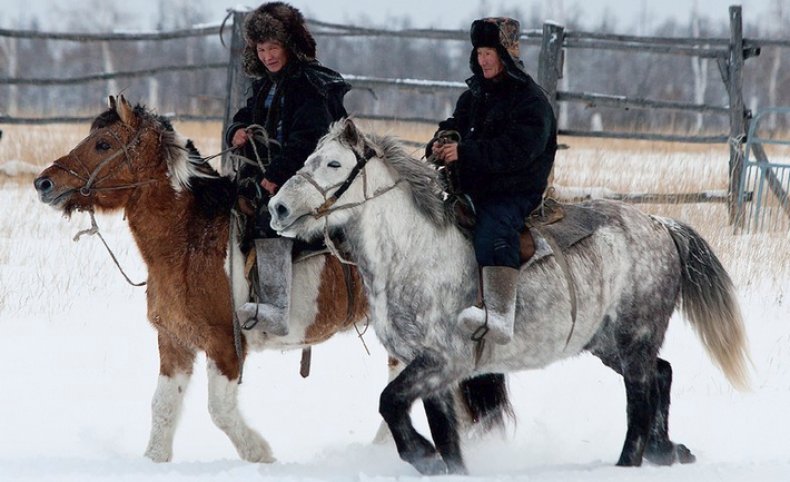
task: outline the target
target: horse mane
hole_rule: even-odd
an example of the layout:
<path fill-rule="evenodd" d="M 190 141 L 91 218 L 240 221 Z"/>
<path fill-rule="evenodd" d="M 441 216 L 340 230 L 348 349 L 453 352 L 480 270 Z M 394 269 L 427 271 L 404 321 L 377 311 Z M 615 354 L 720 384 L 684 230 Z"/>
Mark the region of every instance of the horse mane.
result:
<path fill-rule="evenodd" d="M 443 201 L 443 191 L 438 171 L 428 163 L 410 156 L 404 148 L 402 143 L 397 137 L 372 134 L 360 134 L 365 142 L 374 149 L 378 156 L 390 167 L 396 172 L 399 177 L 409 185 L 412 199 L 417 209 L 437 226 L 441 227 L 455 224 L 455 215 L 451 206 Z M 345 122 L 341 120 L 333 124 L 324 139 L 329 140 L 335 139 L 351 149 L 357 149 L 352 140 L 347 138 L 345 134 Z"/>
<path fill-rule="evenodd" d="M 159 137 L 163 158 L 166 164 L 171 185 L 176 192 L 189 191 L 193 193 L 198 207 L 197 212 L 202 216 L 211 218 L 223 213 L 227 213 L 235 200 L 235 189 L 233 183 L 229 178 L 222 176 L 204 160 L 192 140 L 186 138 L 176 131 L 170 120 L 149 110 L 138 103 L 134 108 L 134 114 L 141 120 L 138 129 L 152 129 Z M 115 109 L 110 108 L 95 118 L 91 125 L 90 131 L 111 126 L 121 120 Z"/>

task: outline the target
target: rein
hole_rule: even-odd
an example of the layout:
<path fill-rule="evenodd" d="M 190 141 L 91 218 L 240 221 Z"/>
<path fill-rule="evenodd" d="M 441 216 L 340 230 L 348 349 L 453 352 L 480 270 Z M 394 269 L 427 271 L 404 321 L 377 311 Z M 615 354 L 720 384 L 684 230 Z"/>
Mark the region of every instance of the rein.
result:
<path fill-rule="evenodd" d="M 99 177 L 100 172 L 111 162 L 123 154 L 129 170 L 133 173 L 131 162 L 130 149 L 136 147 L 142 135 L 143 129 L 139 129 L 128 143 L 122 143 L 119 137 L 110 130 L 110 134 L 120 143 L 121 147 L 100 161 L 91 172 L 81 159 L 74 152 L 75 148 L 68 156 L 75 159 L 86 172 L 87 177 L 79 174 L 75 171 L 56 162 L 53 165 L 70 175 L 84 182 L 83 186 L 77 189 L 81 195 L 87 197 L 97 192 L 130 189 L 162 181 L 158 179 L 151 179 L 143 181 L 136 181 L 128 184 L 113 186 L 94 186 L 109 178 L 123 165 L 123 161 L 103 176 Z M 91 207 L 88 211 L 91 219 L 91 227 L 78 232 L 73 239 L 76 243 L 84 235 L 97 235 L 105 247 L 116 266 L 129 284 L 137 287 L 146 285 L 146 282 L 135 283 L 128 277 L 111 248 L 101 234 L 95 219 L 94 211 Z M 88 138 L 82 142 L 87 142 Z"/>
<path fill-rule="evenodd" d="M 89 212 L 91 220 L 91 227 L 80 231 L 74 236 L 73 241 L 78 242 L 83 235 L 97 235 L 102 242 L 117 267 L 128 283 L 133 286 L 138 287 L 145 286 L 148 282 L 133 283 L 121 266 L 114 253 L 105 240 L 99 231 L 95 218 L 93 209 L 90 209 Z"/>

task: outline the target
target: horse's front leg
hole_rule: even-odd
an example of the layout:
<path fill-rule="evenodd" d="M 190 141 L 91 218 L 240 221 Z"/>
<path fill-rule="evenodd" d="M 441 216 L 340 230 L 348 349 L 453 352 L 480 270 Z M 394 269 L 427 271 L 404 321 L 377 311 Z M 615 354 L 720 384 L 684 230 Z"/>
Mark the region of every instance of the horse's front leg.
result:
<path fill-rule="evenodd" d="M 390 430 L 401 458 L 414 466 L 420 473 L 428 475 L 444 474 L 450 470 L 460 473 L 465 473 L 460 453 L 454 454 L 452 460 L 442 460 L 433 445 L 415 430 L 412 423 L 409 410 L 416 399 L 430 400 L 437 393 L 447 393 L 449 375 L 444 368 L 448 365 L 435 353 L 424 352 L 415 358 L 383 391 L 380 398 L 379 410 Z M 432 433 L 443 433 L 441 443 L 443 456 L 448 440 L 457 439 L 457 432 L 453 435 L 448 432 L 457 430 L 455 423 L 447 423 L 448 417 L 453 417 L 455 412 L 443 410 L 443 403 L 426 404 L 426 412 L 434 411 L 429 416 Z"/>
<path fill-rule="evenodd" d="M 172 458 L 174 434 L 181 410 L 183 398 L 191 376 L 195 357 L 195 353 L 167 335 L 159 332 L 158 339 L 160 362 L 160 372 L 157 387 L 151 404 L 152 412 L 151 430 L 148 446 L 144 455 L 155 462 L 169 462 Z"/>
<path fill-rule="evenodd" d="M 377 444 L 383 444 L 392 440 L 392 435 L 387 424 L 383 419 L 374 438 L 373 442 Z M 388 357 L 388 384 L 392 382 L 402 371 L 404 366 L 402 362 L 392 357 Z"/>
<path fill-rule="evenodd" d="M 238 406 L 238 385 L 241 363 L 234 349 L 232 334 L 229 338 L 216 343 L 214 348 L 207 349 L 208 393 L 208 408 L 213 421 L 230 439 L 241 458 L 247 461 L 259 463 L 270 463 L 276 460 L 273 456 L 269 445 L 259 434 L 248 426 L 241 416 Z"/>

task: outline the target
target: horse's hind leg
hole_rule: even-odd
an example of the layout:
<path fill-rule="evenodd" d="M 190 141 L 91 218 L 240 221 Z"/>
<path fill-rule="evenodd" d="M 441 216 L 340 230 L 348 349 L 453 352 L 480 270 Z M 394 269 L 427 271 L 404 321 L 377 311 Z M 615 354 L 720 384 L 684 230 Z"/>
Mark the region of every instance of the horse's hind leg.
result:
<path fill-rule="evenodd" d="M 380 398 L 379 411 L 390 429 L 400 457 L 411 464 L 422 474 L 433 475 L 446 473 L 448 466 L 442 459 L 438 458 L 435 447 L 414 429 L 409 413 L 412 403 L 419 398 L 427 399 L 432 395 L 446 390 L 444 369 L 445 363 L 441 358 L 433 354 L 423 353 L 415 358 L 383 391 Z M 443 409 L 438 405 L 434 405 L 427 409 L 435 414 L 432 416 L 437 432 L 441 431 L 442 418 L 437 415 Z M 451 468 L 456 469 L 464 466 L 458 453 L 459 461 L 451 461 Z M 450 424 L 442 430 L 455 430 L 455 424 Z M 452 413 L 445 413 L 445 416 L 452 416 Z M 453 436 L 443 436 L 449 440 Z"/>
<path fill-rule="evenodd" d="M 623 376 L 626 390 L 627 404 L 627 430 L 626 439 L 617 466 L 640 466 L 649 437 L 654 418 L 657 402 L 654 391 L 656 350 L 649 341 L 630 340 L 625 343 L 618 342 L 618 353 L 593 351 L 605 364 Z"/>
<path fill-rule="evenodd" d="M 658 357 L 654 388 L 654 396 L 657 401 L 654 420 L 650 432 L 650 437 L 644 455 L 650 462 L 660 465 L 670 465 L 676 462 L 685 463 L 693 463 L 696 459 L 687 447 L 682 444 L 675 444 L 668 437 L 668 418 L 670 402 L 670 391 L 672 380 L 672 369 L 670 363 Z"/>
<path fill-rule="evenodd" d="M 268 443 L 256 432 L 246 425 L 238 408 L 238 385 L 240 370 L 240 363 L 233 347 L 232 335 L 229 339 L 221 340 L 228 344 L 218 343 L 224 349 L 216 350 L 207 350 L 208 390 L 208 406 L 211 417 L 216 426 L 222 430 L 230 439 L 242 459 L 251 462 L 257 462 L 270 463 L 275 461 Z"/>
<path fill-rule="evenodd" d="M 160 332 L 158 336 L 160 359 L 160 373 L 157 387 L 152 402 L 152 422 L 149 442 L 144 455 L 155 462 L 168 462 L 172 459 L 174 434 L 181 410 L 183 398 L 192 373 L 192 368 L 194 363 L 195 353 L 179 344 L 168 336 Z"/>
<path fill-rule="evenodd" d="M 457 421 L 454 408 L 454 397 L 450 391 L 445 391 L 438 395 L 425 398 L 424 403 L 425 412 L 436 448 L 447 465 L 448 472 L 454 474 L 466 474 L 467 472 L 463 462 L 457 426 Z"/>

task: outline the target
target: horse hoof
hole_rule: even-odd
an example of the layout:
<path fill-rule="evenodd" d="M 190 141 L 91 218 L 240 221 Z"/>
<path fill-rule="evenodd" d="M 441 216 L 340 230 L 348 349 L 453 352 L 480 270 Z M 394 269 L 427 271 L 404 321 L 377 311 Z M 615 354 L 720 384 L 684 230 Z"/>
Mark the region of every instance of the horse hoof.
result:
<path fill-rule="evenodd" d="M 616 465 L 620 467 L 637 467 L 641 466 L 642 462 L 642 458 L 635 456 L 627 456 L 624 454 L 622 454 Z"/>
<path fill-rule="evenodd" d="M 696 458 L 686 446 L 682 444 L 676 444 L 675 449 L 677 455 L 678 461 L 682 464 L 687 464 L 696 462 Z"/>
<path fill-rule="evenodd" d="M 448 462 L 447 465 L 447 473 L 454 475 L 468 475 L 468 471 L 462 462 L 456 463 Z"/>
<path fill-rule="evenodd" d="M 696 458 L 686 446 L 682 444 L 676 444 L 669 442 L 660 447 L 656 446 L 646 448 L 644 456 L 647 460 L 654 464 L 664 466 L 668 466 L 678 462 L 682 464 L 692 463 L 696 461 Z"/>
<path fill-rule="evenodd" d="M 156 463 L 166 463 L 172 461 L 172 452 L 170 451 L 159 450 L 148 448 L 144 454 L 145 457 Z"/>
<path fill-rule="evenodd" d="M 251 434 L 249 437 L 249 443 L 244 447 L 239 447 L 238 450 L 239 454 L 243 460 L 253 463 L 275 463 L 277 460 L 272 454 L 270 446 L 263 438 L 256 434 Z"/>
<path fill-rule="evenodd" d="M 410 463 L 423 475 L 443 475 L 448 473 L 448 467 L 442 459 L 437 457 L 427 457 L 414 460 Z"/>

